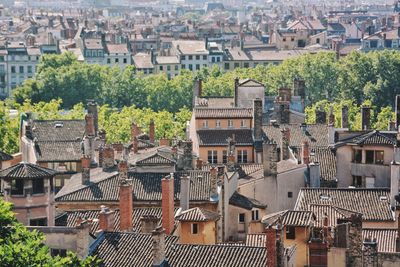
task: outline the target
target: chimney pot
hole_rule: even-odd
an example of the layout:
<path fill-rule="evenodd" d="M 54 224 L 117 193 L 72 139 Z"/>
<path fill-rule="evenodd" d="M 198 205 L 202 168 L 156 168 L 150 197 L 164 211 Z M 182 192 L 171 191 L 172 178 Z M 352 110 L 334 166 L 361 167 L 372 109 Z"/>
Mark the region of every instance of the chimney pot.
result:
<path fill-rule="evenodd" d="M 114 230 L 115 217 L 114 216 L 114 211 L 112 211 L 107 207 L 103 205 L 101 206 L 101 210 L 99 214 L 99 229 L 110 232 Z"/>
<path fill-rule="evenodd" d="M 302 162 L 303 164 L 307 164 L 307 166 L 310 162 L 310 150 L 308 141 L 304 140 L 302 143 Z"/>
<path fill-rule="evenodd" d="M 120 220 L 120 230 L 123 231 L 131 231 L 132 229 L 132 225 L 133 203 L 133 187 L 131 183 L 130 183 L 126 180 L 122 180 L 121 182 L 120 180 L 119 194 L 119 198 Z"/>
<path fill-rule="evenodd" d="M 154 120 L 152 119 L 150 120 L 149 129 L 149 138 L 150 143 L 154 144 L 155 138 L 155 127 Z"/>
<path fill-rule="evenodd" d="M 289 145 L 290 147 L 290 129 L 285 127 L 281 131 L 281 160 L 288 160 L 290 156 Z"/>
<path fill-rule="evenodd" d="M 277 165 L 278 159 L 277 144 L 272 139 L 271 141 L 267 141 L 263 143 L 263 161 L 264 177 L 272 176 L 276 176 L 277 174 Z"/>
<path fill-rule="evenodd" d="M 85 125 L 86 135 L 90 137 L 95 136 L 94 118 L 93 114 L 86 114 L 85 117 Z"/>
<path fill-rule="evenodd" d="M 157 216 L 153 215 L 144 215 L 140 218 L 141 224 L 141 232 L 144 233 L 152 233 L 157 227 L 159 220 L 159 219 Z"/>
<path fill-rule="evenodd" d="M 85 156 L 83 155 L 81 159 L 82 175 L 82 184 L 84 185 L 88 185 L 90 182 L 90 169 L 91 161 L 90 157 Z"/>
<path fill-rule="evenodd" d="M 253 124 L 254 126 L 253 130 L 254 140 L 262 140 L 262 125 L 263 111 L 262 100 L 259 98 L 253 100 Z"/>
<path fill-rule="evenodd" d="M 165 230 L 161 228 L 163 227 L 159 227 L 152 231 L 153 249 L 152 247 L 153 261 L 153 265 L 151 266 L 161 266 L 165 260 Z"/>

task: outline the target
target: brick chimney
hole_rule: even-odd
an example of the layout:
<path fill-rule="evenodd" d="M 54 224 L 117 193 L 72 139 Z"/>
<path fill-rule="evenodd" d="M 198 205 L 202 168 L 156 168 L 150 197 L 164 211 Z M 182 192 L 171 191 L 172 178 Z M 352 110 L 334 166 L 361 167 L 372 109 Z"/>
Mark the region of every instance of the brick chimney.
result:
<path fill-rule="evenodd" d="M 319 107 L 321 108 L 316 108 L 315 112 L 316 116 L 316 124 L 326 124 L 326 112 L 323 107 Z"/>
<path fill-rule="evenodd" d="M 302 152 L 301 156 L 302 164 L 307 164 L 307 166 L 310 162 L 310 150 L 308 141 L 304 140 L 303 142 L 302 140 L 301 154 Z"/>
<path fill-rule="evenodd" d="M 159 219 L 157 216 L 153 215 L 144 215 L 140 218 L 141 228 L 141 232 L 144 233 L 152 233 L 157 227 L 159 220 Z"/>
<path fill-rule="evenodd" d="M 267 266 L 269 267 L 273 267 L 278 266 L 277 257 L 277 244 L 276 230 L 271 227 L 271 226 L 266 229 L 266 239 L 267 259 Z"/>
<path fill-rule="evenodd" d="M 289 149 L 290 143 L 290 129 L 285 127 L 281 129 L 281 146 L 280 144 L 281 152 L 281 160 L 288 160 L 290 157 L 290 147 Z"/>
<path fill-rule="evenodd" d="M 238 92 L 239 82 L 239 78 L 235 78 L 234 83 L 234 106 L 237 107 L 238 105 Z"/>
<path fill-rule="evenodd" d="M 82 155 L 81 159 L 82 175 L 81 179 L 82 181 L 82 185 L 88 185 L 90 182 L 90 164 L 91 162 L 90 157 L 83 155 Z"/>
<path fill-rule="evenodd" d="M 183 212 L 184 211 L 189 209 L 190 185 L 190 176 L 188 175 L 182 175 L 180 179 L 181 182 L 180 187 L 180 206 Z"/>
<path fill-rule="evenodd" d="M 115 216 L 114 211 L 112 211 L 107 207 L 103 205 L 101 206 L 101 210 L 99 214 L 99 229 L 104 231 L 108 231 L 109 232 L 114 231 Z"/>
<path fill-rule="evenodd" d="M 140 133 L 139 128 L 135 123 L 132 123 L 131 128 L 131 140 L 133 145 L 132 146 L 132 150 L 134 154 L 137 154 L 138 152 L 138 139 L 137 139 Z"/>
<path fill-rule="evenodd" d="M 262 133 L 263 135 L 262 127 L 263 111 L 262 100 L 259 98 L 253 100 L 253 132 L 254 140 L 257 141 L 263 140 L 262 139 Z"/>
<path fill-rule="evenodd" d="M 97 103 L 93 100 L 88 100 L 87 106 L 88 114 L 91 114 L 93 117 L 94 128 L 95 136 L 97 136 L 97 132 L 99 131 L 98 124 L 98 110 Z"/>
<path fill-rule="evenodd" d="M 349 110 L 347 106 L 342 106 L 341 119 L 341 127 L 344 128 L 349 128 L 348 113 Z"/>
<path fill-rule="evenodd" d="M 120 182 L 119 193 L 119 198 L 120 220 L 120 230 L 123 231 L 131 231 L 132 229 L 132 224 L 133 202 L 133 185 L 126 180 L 121 180 Z"/>
<path fill-rule="evenodd" d="M 194 108 L 196 105 L 196 99 L 201 97 L 202 95 L 202 80 L 203 79 L 199 78 L 194 81 L 193 90 L 193 97 L 192 104 Z"/>
<path fill-rule="evenodd" d="M 164 264 L 162 264 L 166 261 L 165 252 L 165 235 L 166 231 L 161 227 L 157 227 L 153 232 L 152 230 L 152 241 L 153 239 L 152 246 L 152 250 L 153 260 L 152 265 L 153 267 L 164 266 Z"/>
<path fill-rule="evenodd" d="M 149 129 L 149 139 L 150 143 L 154 144 L 155 140 L 155 127 L 154 120 L 152 119 L 150 120 Z"/>
<path fill-rule="evenodd" d="M 219 196 L 218 195 L 218 169 L 216 167 L 212 166 L 210 169 L 210 173 L 211 187 L 211 197 Z"/>
<path fill-rule="evenodd" d="M 161 180 L 162 186 L 162 225 L 165 230 L 166 234 L 169 235 L 171 234 L 174 228 L 174 177 L 172 172 L 169 176 L 167 176 Z"/>
<path fill-rule="evenodd" d="M 276 114 L 276 118 L 278 123 L 281 124 L 286 124 L 290 123 L 290 106 L 289 102 L 282 101 L 276 100 L 274 106 L 274 111 Z"/>
<path fill-rule="evenodd" d="M 263 143 L 263 161 L 264 177 L 272 176 L 276 176 L 277 174 L 277 162 L 280 160 L 278 159 L 277 144 L 272 139 L 271 141 L 267 141 Z"/>
<path fill-rule="evenodd" d="M 128 179 L 128 165 L 127 161 L 123 160 L 121 160 L 118 164 L 118 170 L 119 176 L 119 180 L 124 180 Z"/>
<path fill-rule="evenodd" d="M 362 130 L 370 130 L 371 128 L 370 122 L 371 118 L 371 107 L 367 106 L 362 106 L 361 109 L 361 118 L 362 124 L 361 126 Z"/>
<path fill-rule="evenodd" d="M 95 136 L 95 130 L 94 119 L 94 115 L 89 113 L 85 115 L 85 132 L 86 136 L 91 137 Z"/>
<path fill-rule="evenodd" d="M 169 146 L 170 144 L 170 139 L 166 138 L 161 138 L 159 141 L 159 146 Z"/>
<path fill-rule="evenodd" d="M 334 126 L 335 124 L 335 114 L 334 116 L 333 106 L 330 106 L 328 120 L 328 125 L 330 125 Z"/>
<path fill-rule="evenodd" d="M 115 161 L 114 157 L 115 157 L 114 153 L 114 149 L 110 146 L 106 146 L 102 149 L 103 161 L 102 159 L 102 164 L 103 170 L 105 170 L 114 167 L 114 161 Z"/>

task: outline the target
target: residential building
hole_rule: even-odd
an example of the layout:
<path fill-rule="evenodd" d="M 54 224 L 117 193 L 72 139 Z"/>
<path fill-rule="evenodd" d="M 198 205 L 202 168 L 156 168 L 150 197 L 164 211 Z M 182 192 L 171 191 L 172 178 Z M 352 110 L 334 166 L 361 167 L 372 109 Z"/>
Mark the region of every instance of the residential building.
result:
<path fill-rule="evenodd" d="M 207 44 L 203 41 L 194 41 L 178 40 L 176 41 L 172 41 L 172 52 L 176 54 L 179 57 L 181 65 L 181 69 L 187 69 L 191 71 L 197 71 L 204 67 L 209 67 L 209 52 L 207 49 Z"/>

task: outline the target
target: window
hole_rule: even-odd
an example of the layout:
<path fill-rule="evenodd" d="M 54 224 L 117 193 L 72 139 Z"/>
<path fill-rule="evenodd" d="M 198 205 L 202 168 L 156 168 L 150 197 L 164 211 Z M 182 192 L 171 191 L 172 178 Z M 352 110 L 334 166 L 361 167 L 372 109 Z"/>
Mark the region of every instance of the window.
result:
<path fill-rule="evenodd" d="M 295 239 L 295 227 L 291 226 L 286 226 L 286 239 Z"/>
<path fill-rule="evenodd" d="M 178 65 L 175 65 L 175 71 L 178 71 L 179 69 Z"/>
<path fill-rule="evenodd" d="M 159 66 L 159 70 L 162 71 L 163 71 L 163 66 Z"/>
<path fill-rule="evenodd" d="M 189 60 L 192 60 L 194 58 L 192 57 L 194 56 L 190 55 L 188 56 Z"/>
<path fill-rule="evenodd" d="M 117 57 L 115 60 L 115 63 L 119 63 L 119 59 Z"/>
<path fill-rule="evenodd" d="M 227 156 L 227 150 L 223 150 L 223 154 L 222 163 L 226 164 L 227 162 L 228 157 Z"/>
<path fill-rule="evenodd" d="M 11 66 L 11 73 L 16 73 L 16 67 L 15 66 Z"/>
<path fill-rule="evenodd" d="M 167 67 L 167 71 L 170 71 L 171 70 L 171 66 L 169 64 Z"/>
<path fill-rule="evenodd" d="M 239 68 L 240 64 L 239 66 L 239 63 L 234 63 L 234 68 Z"/>
<path fill-rule="evenodd" d="M 19 73 L 24 73 L 24 66 L 19 66 Z"/>
<path fill-rule="evenodd" d="M 244 127 L 246 127 L 245 120 L 241 120 L 241 125 L 242 129 Z"/>
<path fill-rule="evenodd" d="M 27 72 L 30 73 L 32 73 L 32 66 L 28 66 L 27 68 Z"/>
<path fill-rule="evenodd" d="M 208 128 L 208 122 L 209 121 L 205 120 L 203 122 L 203 128 Z"/>
<path fill-rule="evenodd" d="M 225 70 L 229 70 L 230 66 L 230 64 L 229 63 L 225 63 L 224 66 Z"/>
<path fill-rule="evenodd" d="M 203 60 L 207 60 L 207 55 L 203 55 Z"/>
<path fill-rule="evenodd" d="M 384 162 L 384 151 L 375 151 L 375 164 L 383 164 Z"/>
<path fill-rule="evenodd" d="M 31 219 L 30 222 L 30 226 L 47 226 L 47 218 L 40 218 L 36 219 Z"/>
<path fill-rule="evenodd" d="M 4 62 L 5 59 L 4 56 L 0 56 L 0 62 Z"/>
<path fill-rule="evenodd" d="M 220 62 L 220 57 L 217 57 L 216 60 L 218 62 Z"/>
<path fill-rule="evenodd" d="M 320 44 L 320 38 L 317 38 L 316 41 L 317 44 Z"/>
<path fill-rule="evenodd" d="M 185 64 L 182 64 L 181 68 L 184 69 L 186 68 Z"/>
<path fill-rule="evenodd" d="M 215 57 L 211 57 L 211 60 L 214 64 L 215 60 Z"/>
<path fill-rule="evenodd" d="M 244 63 L 244 68 L 249 68 L 249 63 Z"/>
<path fill-rule="evenodd" d="M 355 163 L 361 163 L 362 161 L 362 150 L 356 149 L 355 149 L 353 153 L 353 159 Z"/>
<path fill-rule="evenodd" d="M 196 64 L 196 70 L 200 70 L 200 64 Z"/>
<path fill-rule="evenodd" d="M 208 162 L 212 164 L 216 164 L 217 162 L 217 151 L 215 150 L 209 150 L 208 153 Z"/>
<path fill-rule="evenodd" d="M 193 68 L 192 64 L 189 64 L 189 70 L 191 70 L 192 72 Z"/>
<path fill-rule="evenodd" d="M 238 150 L 237 157 L 238 163 L 247 163 L 247 150 Z"/>
<path fill-rule="evenodd" d="M 196 55 L 196 60 L 200 60 L 200 55 Z"/>
<path fill-rule="evenodd" d="M 259 210 L 252 210 L 252 221 L 258 221 L 259 219 Z"/>
<path fill-rule="evenodd" d="M 238 217 L 239 223 L 245 223 L 245 214 L 243 213 L 239 213 Z"/>
<path fill-rule="evenodd" d="M 282 41 L 285 42 L 286 42 L 286 38 L 283 38 Z"/>
<path fill-rule="evenodd" d="M 51 256 L 54 257 L 58 256 L 62 257 L 66 257 L 67 253 L 67 250 L 63 249 L 51 249 Z"/>
<path fill-rule="evenodd" d="M 353 176 L 352 179 L 353 177 L 353 181 L 352 186 L 357 187 L 362 187 L 362 177 L 360 176 Z"/>
<path fill-rule="evenodd" d="M 369 164 L 373 164 L 374 162 L 374 154 L 375 154 L 373 150 L 366 150 L 366 162 L 364 163 Z"/>
<path fill-rule="evenodd" d="M 187 58 L 183 55 L 179 58 L 181 58 L 181 60 L 185 60 Z"/>
<path fill-rule="evenodd" d="M 36 179 L 32 180 L 32 193 L 35 194 L 43 194 L 44 192 L 44 179 L 42 178 L 38 179 Z"/>
<path fill-rule="evenodd" d="M 24 193 L 23 188 L 24 190 L 24 181 L 21 179 L 11 180 L 11 195 L 23 195 Z"/>
<path fill-rule="evenodd" d="M 291 37 L 291 38 L 292 43 L 295 39 L 294 37 Z"/>
<path fill-rule="evenodd" d="M 191 226 L 191 233 L 194 234 L 198 234 L 198 229 L 199 231 L 198 227 L 199 228 L 197 223 L 192 223 Z"/>
<path fill-rule="evenodd" d="M 124 58 L 123 61 L 124 64 L 128 63 L 127 62 L 127 58 Z"/>
<path fill-rule="evenodd" d="M 233 120 L 229 119 L 228 122 L 228 127 L 231 128 L 233 127 Z"/>
<path fill-rule="evenodd" d="M 289 190 L 288 194 L 288 198 L 292 198 L 293 196 L 293 192 L 290 192 Z"/>
<path fill-rule="evenodd" d="M 221 126 L 221 122 L 222 121 L 218 120 L 216 122 L 216 128 L 220 128 Z"/>

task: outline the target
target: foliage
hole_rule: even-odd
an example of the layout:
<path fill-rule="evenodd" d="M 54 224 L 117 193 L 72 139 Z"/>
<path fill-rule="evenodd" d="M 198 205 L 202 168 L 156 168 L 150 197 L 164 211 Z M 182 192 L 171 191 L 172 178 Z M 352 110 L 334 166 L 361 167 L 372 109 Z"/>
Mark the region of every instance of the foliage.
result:
<path fill-rule="evenodd" d="M 56 257 L 50 257 L 49 248 L 43 244 L 44 240 L 44 236 L 40 233 L 36 231 L 30 231 L 15 219 L 15 215 L 12 211 L 12 204 L 0 199 L 0 266 L 13 266 L 17 267 L 34 266 L 56 266 L 63 267 L 94 266 L 99 266 L 99 261 L 92 257 L 88 257 L 83 260 L 79 259 L 76 254 L 69 252 L 66 258 Z"/>
<path fill-rule="evenodd" d="M 186 122 L 190 120 L 191 116 L 191 111 L 187 108 L 181 108 L 175 114 L 164 110 L 156 112 L 149 108 L 140 109 L 133 106 L 126 106 L 121 109 L 113 108 L 106 104 L 99 107 L 99 127 L 107 132 L 107 140 L 111 143 L 130 141 L 130 128 L 133 121 L 140 126 L 144 132 L 148 132 L 150 120 L 153 119 L 155 123 L 155 130 L 156 138 L 166 137 L 170 138 L 181 137 L 185 135 Z M 84 104 L 80 103 L 76 104 L 69 110 L 62 110 L 62 99 L 48 101 L 32 104 L 29 99 L 22 104 L 5 102 L 0 102 L 0 150 L 10 153 L 18 152 L 19 146 L 18 142 L 20 119 L 20 115 L 25 112 L 30 112 L 34 114 L 34 118 L 42 120 L 67 119 L 83 119 L 85 112 Z M 18 112 L 13 117 L 9 116 L 10 109 L 14 109 Z"/>

